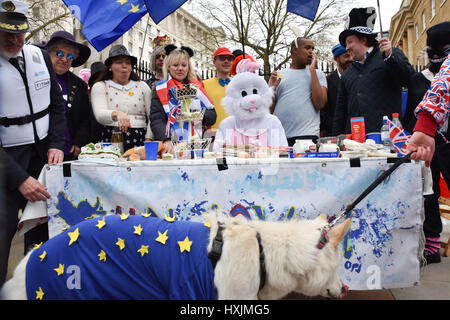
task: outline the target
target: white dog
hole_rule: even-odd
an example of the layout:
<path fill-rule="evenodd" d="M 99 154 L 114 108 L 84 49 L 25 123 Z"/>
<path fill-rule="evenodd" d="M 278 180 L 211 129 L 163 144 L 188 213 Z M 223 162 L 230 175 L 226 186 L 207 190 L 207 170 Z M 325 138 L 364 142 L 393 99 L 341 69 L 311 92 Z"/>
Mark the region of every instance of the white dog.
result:
<path fill-rule="evenodd" d="M 69 284 L 69 278 L 65 277 L 62 252 L 69 252 L 79 246 L 82 250 L 77 252 L 75 258 L 81 269 L 79 283 L 71 283 L 72 288 L 63 288 L 69 293 L 71 298 L 108 299 L 117 298 L 110 293 L 123 291 L 125 295 L 118 298 L 143 299 L 161 298 L 159 295 L 152 295 L 157 285 L 163 285 L 166 278 L 168 283 L 176 282 L 176 295 L 163 296 L 162 298 L 188 299 L 202 299 L 212 297 L 203 295 L 197 296 L 193 295 L 194 290 L 205 292 L 204 288 L 199 288 L 201 281 L 191 275 L 200 277 L 211 274 L 209 287 L 216 288 L 215 299 L 279 299 L 294 291 L 309 296 L 344 297 L 348 288 L 343 285 L 338 275 L 340 257 L 338 245 L 348 228 L 350 219 L 332 229 L 328 234 L 328 242 L 321 250 L 317 246 L 321 237 L 321 228 L 327 223 L 324 214 L 313 220 L 292 220 L 288 222 L 273 222 L 255 221 L 227 218 L 220 222 L 213 216 L 209 214 L 207 223 L 176 221 L 172 223 L 156 218 L 145 220 L 140 216 L 130 216 L 125 222 L 118 216 L 108 216 L 103 219 L 103 228 L 101 218 L 85 221 L 45 242 L 35 253 L 31 252 L 19 263 L 12 278 L 3 287 L 1 293 L 3 299 L 46 299 L 51 286 L 51 281 L 61 281 L 65 284 Z M 144 279 L 157 276 L 157 282 L 153 279 L 148 282 L 153 286 L 149 292 L 130 289 L 129 283 L 122 283 L 104 267 L 117 263 L 117 258 L 126 259 L 120 264 L 130 266 L 129 270 L 119 269 L 133 282 L 141 281 L 133 273 L 139 266 L 126 260 L 133 255 L 139 256 L 146 264 Z M 95 253 L 101 253 L 92 257 L 92 262 L 97 264 L 95 268 L 104 271 L 101 276 L 89 277 L 94 270 L 84 270 L 83 260 L 88 259 L 82 254 L 89 255 L 88 248 L 82 248 L 83 241 L 87 241 L 93 234 L 104 234 L 103 242 L 111 235 L 117 243 L 103 243 L 98 239 L 92 247 L 98 246 L 104 250 L 93 249 Z M 187 264 L 176 269 L 172 268 L 161 259 L 155 259 L 159 247 L 178 251 L 169 253 L 165 250 L 165 255 L 172 263 L 179 256 L 187 257 L 193 255 L 197 269 L 204 265 L 207 269 L 197 270 L 183 279 Z M 207 256 L 213 249 L 220 224 L 223 241 L 222 252 L 214 269 Z M 148 242 L 147 251 L 136 250 L 131 242 L 139 242 L 146 233 L 152 239 L 156 237 L 150 233 L 149 225 L 157 225 L 158 236 L 153 243 Z M 51 261 L 60 261 L 59 265 L 50 264 L 47 271 L 52 279 L 44 279 L 46 272 L 27 270 L 28 259 L 35 259 L 39 267 Z M 29 291 L 27 288 L 28 274 L 42 284 Z M 139 222 L 139 230 L 126 236 L 123 229 L 127 229 Z M 108 286 L 103 277 L 113 277 L 114 283 Z M 196 238 L 194 232 L 206 238 L 204 242 Z M 170 229 L 169 224 L 174 225 L 177 229 L 176 233 Z M 183 295 L 184 287 L 188 287 L 188 295 Z M 171 289 L 161 288 L 164 294 Z M 67 296 L 54 296 L 54 300 Z M 197 254 L 202 255 L 203 259 L 199 259 Z M 56 252 L 58 246 L 63 249 Z M 92 228 L 88 233 L 85 228 Z M 170 241 L 175 246 L 170 248 Z M 151 274 L 156 269 L 156 275 Z M 86 294 L 80 294 L 84 289 Z"/>
<path fill-rule="evenodd" d="M 273 91 L 263 78 L 253 72 L 259 69 L 259 64 L 248 59 L 244 59 L 237 65 L 237 73 L 226 88 L 226 96 L 222 99 L 222 103 L 230 116 L 223 120 L 218 127 L 215 139 L 214 148 L 215 151 L 225 144 L 234 145 L 247 145 L 279 147 L 288 147 L 284 129 L 281 123 L 277 117 L 270 114 L 269 110 L 273 100 Z"/>

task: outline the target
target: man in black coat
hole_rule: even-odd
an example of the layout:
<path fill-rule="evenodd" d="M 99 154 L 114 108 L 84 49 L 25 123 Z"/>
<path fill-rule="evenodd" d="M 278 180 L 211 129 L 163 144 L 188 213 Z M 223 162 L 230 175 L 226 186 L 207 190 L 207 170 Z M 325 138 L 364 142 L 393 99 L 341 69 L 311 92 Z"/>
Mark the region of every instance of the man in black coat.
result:
<path fill-rule="evenodd" d="M 337 97 L 339 86 L 341 76 L 346 69 L 351 65 L 352 59 L 349 53 L 347 52 L 345 47 L 340 44 L 336 44 L 332 49 L 332 51 L 337 67 L 334 71 L 327 75 L 327 87 L 328 85 L 327 94 L 328 98 L 327 103 L 324 108 L 320 112 L 320 136 L 325 137 L 330 136 L 332 131 L 332 125 L 337 101 Z"/>
<path fill-rule="evenodd" d="M 354 62 L 342 75 L 333 124 L 333 135 L 338 135 L 344 133 L 351 133 L 350 121 L 351 117 L 364 117 L 366 132 L 379 132 L 382 125 L 382 117 L 385 115 L 389 116 L 393 113 L 401 113 L 402 86 L 406 86 L 408 80 L 414 71 L 408 60 L 401 50 L 392 46 L 388 39 L 382 38 L 379 43 L 375 38 L 376 34 L 372 34 L 374 25 L 370 26 L 371 19 L 375 19 L 376 15 L 374 8 L 358 8 L 351 11 L 349 17 L 349 27 L 340 34 L 339 39 L 340 43 L 346 46 L 347 51 L 351 54 Z"/>
<path fill-rule="evenodd" d="M 24 45 L 25 34 L 29 29 L 27 18 L 28 6 L 25 2 L 16 0 L 8 1 L 0 0 L 0 97 L 0 137 L 2 144 L 0 152 L 6 178 L 6 186 L 1 191 L 6 200 L 5 209 L 0 212 L 0 287 L 5 280 L 7 270 L 9 253 L 12 239 L 17 229 L 19 207 L 23 209 L 27 201 L 44 201 L 50 197 L 45 187 L 36 180 L 42 168 L 46 163 L 53 164 L 62 163 L 63 157 L 65 116 L 62 95 L 48 53 L 30 45 Z"/>
<path fill-rule="evenodd" d="M 59 85 L 61 86 L 63 97 L 66 101 L 65 107 L 66 111 L 67 126 L 65 132 L 66 144 L 64 150 L 64 161 L 76 160 L 81 151 L 81 147 L 91 142 L 90 105 L 87 84 L 80 78 L 69 70 L 73 67 L 78 67 L 84 64 L 88 59 L 91 52 L 89 47 L 75 41 L 73 35 L 65 31 L 56 31 L 51 35 L 50 40 L 45 44 L 45 49 L 49 52 Z"/>

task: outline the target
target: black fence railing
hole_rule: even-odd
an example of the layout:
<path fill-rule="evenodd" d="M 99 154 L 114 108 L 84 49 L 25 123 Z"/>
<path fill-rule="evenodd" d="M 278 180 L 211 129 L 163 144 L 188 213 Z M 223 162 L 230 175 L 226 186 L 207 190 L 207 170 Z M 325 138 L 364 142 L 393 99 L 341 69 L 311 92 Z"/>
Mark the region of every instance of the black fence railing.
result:
<path fill-rule="evenodd" d="M 146 61 L 139 61 L 132 69 L 139 75 L 140 79 L 145 80 L 150 79 L 153 73 L 150 68 L 150 64 Z M 325 61 L 319 61 L 318 64 L 318 68 L 322 71 L 327 75 L 333 71 L 335 67 L 333 62 Z M 207 70 L 199 70 L 199 74 L 203 80 L 205 80 L 216 76 L 216 70 L 209 69 Z M 268 68 L 264 67 L 259 70 L 258 74 L 267 78 L 267 80 L 272 71 L 275 67 L 274 66 Z M 287 67 L 286 65 L 281 68 Z"/>

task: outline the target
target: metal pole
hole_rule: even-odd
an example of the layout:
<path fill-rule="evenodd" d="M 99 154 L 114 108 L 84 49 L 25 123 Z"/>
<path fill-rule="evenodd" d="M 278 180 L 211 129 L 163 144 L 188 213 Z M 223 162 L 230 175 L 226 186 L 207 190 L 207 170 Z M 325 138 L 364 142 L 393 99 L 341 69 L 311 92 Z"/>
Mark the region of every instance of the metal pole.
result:
<path fill-rule="evenodd" d="M 377 0 L 378 10 L 379 19 L 380 29 L 380 40 L 383 36 L 382 25 L 381 15 L 380 4 L 379 0 Z"/>
<path fill-rule="evenodd" d="M 244 32 L 243 17 L 242 2 L 243 1 L 239 0 L 240 10 L 241 33 L 242 49 L 243 54 L 243 58 L 245 58 L 245 47 Z"/>

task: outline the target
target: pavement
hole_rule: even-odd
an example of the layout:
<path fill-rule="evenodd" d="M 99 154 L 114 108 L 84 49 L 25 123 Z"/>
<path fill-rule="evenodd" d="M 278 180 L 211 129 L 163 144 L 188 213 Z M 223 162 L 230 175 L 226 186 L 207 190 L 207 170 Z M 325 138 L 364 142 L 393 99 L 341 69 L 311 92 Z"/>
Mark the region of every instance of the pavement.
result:
<path fill-rule="evenodd" d="M 422 267 L 420 284 L 412 287 L 386 290 L 370 290 L 364 291 L 350 290 L 344 300 L 450 300 L 450 257 L 442 257 L 443 248 L 441 250 L 441 263 L 427 265 L 423 269 Z M 11 277 L 15 267 L 23 257 L 23 238 L 16 235 L 13 240 L 11 249 L 7 279 Z M 443 219 L 443 232 L 441 235 L 441 241 L 447 242 L 450 236 L 450 221 Z M 295 294 L 291 294 L 284 298 L 286 300 L 310 300 L 311 298 Z"/>

